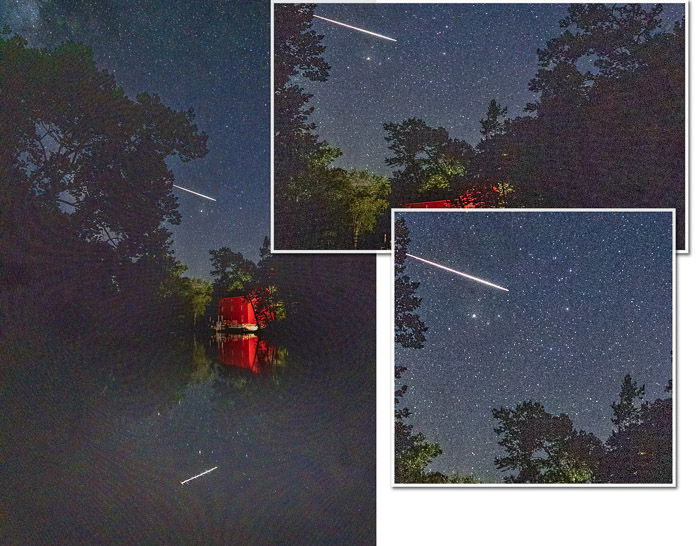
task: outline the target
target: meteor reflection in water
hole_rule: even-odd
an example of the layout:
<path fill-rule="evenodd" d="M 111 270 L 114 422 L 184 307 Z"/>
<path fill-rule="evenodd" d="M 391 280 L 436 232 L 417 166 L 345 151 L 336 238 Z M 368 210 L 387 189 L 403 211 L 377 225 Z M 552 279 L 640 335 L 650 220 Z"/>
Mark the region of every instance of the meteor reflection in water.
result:
<path fill-rule="evenodd" d="M 434 266 L 451 272 L 456 274 L 470 279 L 490 286 L 504 291 L 509 291 L 508 289 L 473 276 L 467 274 L 447 267 L 430 261 L 407 253 L 405 255 L 429 264 Z"/>

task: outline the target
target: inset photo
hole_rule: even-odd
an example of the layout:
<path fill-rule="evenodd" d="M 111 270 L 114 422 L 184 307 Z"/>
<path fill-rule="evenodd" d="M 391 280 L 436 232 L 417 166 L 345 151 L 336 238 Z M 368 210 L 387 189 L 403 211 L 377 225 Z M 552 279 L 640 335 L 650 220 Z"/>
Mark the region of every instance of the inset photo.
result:
<path fill-rule="evenodd" d="M 394 426 L 394 486 L 675 486 L 675 284 L 675 210 L 633 209 L 611 210 L 394 210 Z"/>
<path fill-rule="evenodd" d="M 577 4 L 335 3 L 283 3 L 272 3 L 271 115 L 273 252 L 381 252 L 390 250 L 390 208 L 674 208 L 677 212 L 677 249 L 687 251 L 686 114 L 686 4 Z"/>

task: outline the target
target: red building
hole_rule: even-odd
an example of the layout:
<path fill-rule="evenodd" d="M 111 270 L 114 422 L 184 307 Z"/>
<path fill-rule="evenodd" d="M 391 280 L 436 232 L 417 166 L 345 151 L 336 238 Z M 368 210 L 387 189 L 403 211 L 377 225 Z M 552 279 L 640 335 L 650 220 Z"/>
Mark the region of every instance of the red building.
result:
<path fill-rule="evenodd" d="M 260 313 L 257 320 L 253 306 L 249 300 L 242 296 L 220 298 L 218 306 L 218 314 L 216 326 L 216 330 L 234 329 L 256 330 L 258 326 L 263 326 L 275 319 L 272 312 Z"/>
<path fill-rule="evenodd" d="M 249 301 L 243 296 L 220 298 L 218 308 L 218 319 L 217 324 L 221 324 L 224 328 L 247 329 L 257 329 L 257 323 L 253 307 Z"/>

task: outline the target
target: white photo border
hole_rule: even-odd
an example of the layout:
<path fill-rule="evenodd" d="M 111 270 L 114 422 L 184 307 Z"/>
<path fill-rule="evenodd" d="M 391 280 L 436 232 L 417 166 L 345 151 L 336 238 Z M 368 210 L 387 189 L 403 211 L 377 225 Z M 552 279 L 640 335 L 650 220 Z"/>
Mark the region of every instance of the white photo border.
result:
<path fill-rule="evenodd" d="M 545 208 L 501 209 L 496 208 L 446 209 L 393 208 L 391 212 L 391 240 L 393 249 L 396 213 L 412 213 L 419 214 L 442 213 L 470 214 L 491 213 L 503 214 L 514 213 L 630 213 L 670 213 L 672 217 L 672 242 L 671 246 L 672 278 L 672 369 L 673 441 L 672 483 L 666 484 L 518 484 L 500 483 L 466 484 L 408 484 L 395 482 L 395 469 L 394 387 L 387 394 L 379 393 L 377 397 L 386 396 L 387 410 L 391 412 L 391 429 L 386 431 L 391 435 L 391 488 L 421 488 L 509 488 L 513 489 L 534 488 L 578 488 L 589 489 L 612 488 L 663 488 L 677 488 L 677 394 L 678 388 L 676 380 L 677 370 L 677 323 L 676 316 L 677 312 L 676 289 L 677 280 L 676 257 L 678 253 L 675 249 L 676 233 L 676 208 L 660 209 L 651 208 L 581 209 L 571 209 L 567 208 L 553 209 Z M 395 385 L 394 373 L 396 352 L 394 333 L 395 311 L 395 253 L 392 249 L 391 256 L 391 365 L 386 372 L 391 377 L 390 384 Z M 377 344 L 386 343 L 378 337 Z"/>

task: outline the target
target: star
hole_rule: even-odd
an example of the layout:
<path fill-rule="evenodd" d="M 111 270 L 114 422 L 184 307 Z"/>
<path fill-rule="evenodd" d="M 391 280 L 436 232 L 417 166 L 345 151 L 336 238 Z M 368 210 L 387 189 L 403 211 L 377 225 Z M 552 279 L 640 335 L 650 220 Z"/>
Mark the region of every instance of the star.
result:
<path fill-rule="evenodd" d="M 441 445 L 444 453 L 431 464 L 431 470 L 472 472 L 486 481 L 501 481 L 503 476 L 494 466 L 494 458 L 502 455 L 490 408 L 512 407 L 526 400 L 541 402 L 547 411 L 575 416 L 575 426 L 606 441 L 612 426 L 610 405 L 617 399 L 622 379 L 627 372 L 648 386 L 648 401 L 665 396 L 662 387 L 672 375 L 672 315 L 670 307 L 672 284 L 672 226 L 670 213 L 636 213 L 630 222 L 630 213 L 571 213 L 519 212 L 515 209 L 496 213 L 484 210 L 477 213 L 403 212 L 396 216 L 405 219 L 411 241 L 407 251 L 414 256 L 426 256 L 489 278 L 505 279 L 511 292 L 499 292 L 478 284 L 458 285 L 458 277 L 445 279 L 417 261 L 407 262 L 406 272 L 412 281 L 420 283 L 416 294 L 422 300 L 417 312 L 428 327 L 424 349 L 396 351 L 396 363 L 410 369 L 399 381 L 411 386 L 405 402 L 415 407 L 419 416 L 410 421 L 416 432 Z M 567 275 L 566 282 L 555 282 L 563 261 L 577 258 L 576 275 Z M 474 460 L 467 463 L 463 454 L 474 451 Z M 471 319 L 468 329 L 464 325 L 464 317 Z M 557 254 L 549 252 L 556 243 Z M 646 314 L 633 311 L 646 308 Z"/>

